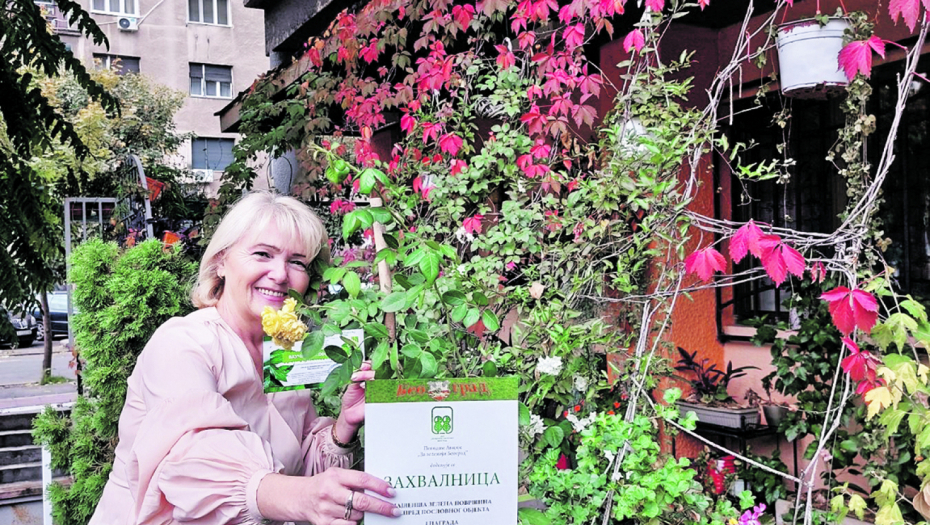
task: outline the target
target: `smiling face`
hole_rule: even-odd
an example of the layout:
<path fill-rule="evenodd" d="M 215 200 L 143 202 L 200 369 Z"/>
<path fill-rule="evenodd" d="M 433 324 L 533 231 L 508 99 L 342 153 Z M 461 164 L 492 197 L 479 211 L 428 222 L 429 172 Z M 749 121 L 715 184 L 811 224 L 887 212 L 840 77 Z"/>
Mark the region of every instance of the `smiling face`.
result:
<path fill-rule="evenodd" d="M 259 228 L 255 234 L 247 235 L 230 247 L 224 255 L 217 272 L 224 280 L 222 295 L 216 305 L 222 316 L 240 335 L 246 334 L 251 337 L 261 337 L 261 313 L 265 306 L 280 309 L 291 287 L 301 294 L 306 292 L 310 279 L 307 269 L 311 259 L 306 255 L 306 245 L 300 238 L 289 238 L 282 233 L 275 220 L 270 220 L 266 228 Z"/>

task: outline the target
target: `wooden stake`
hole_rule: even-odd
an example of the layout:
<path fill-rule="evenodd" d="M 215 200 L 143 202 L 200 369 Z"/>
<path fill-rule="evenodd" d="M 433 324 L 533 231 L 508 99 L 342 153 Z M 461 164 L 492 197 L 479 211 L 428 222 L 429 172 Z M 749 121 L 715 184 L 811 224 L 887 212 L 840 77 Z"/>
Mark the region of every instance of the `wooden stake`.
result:
<path fill-rule="evenodd" d="M 383 260 L 378 263 L 378 272 L 380 287 L 381 291 L 388 295 L 392 292 L 392 277 L 390 268 L 387 261 Z M 384 226 L 375 220 L 372 227 L 376 251 L 379 252 L 387 247 L 384 238 Z M 389 332 L 391 341 L 395 341 L 396 331 L 395 313 L 385 313 L 385 324 Z M 373 208 L 383 207 L 383 203 L 382 198 L 370 198 L 370 206 Z"/>

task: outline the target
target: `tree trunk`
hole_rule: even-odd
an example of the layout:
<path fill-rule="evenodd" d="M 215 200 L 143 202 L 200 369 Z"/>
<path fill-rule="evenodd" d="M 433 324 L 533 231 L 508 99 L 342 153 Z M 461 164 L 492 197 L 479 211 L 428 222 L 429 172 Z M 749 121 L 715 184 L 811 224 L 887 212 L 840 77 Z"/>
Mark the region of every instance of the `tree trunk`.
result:
<path fill-rule="evenodd" d="M 39 294 L 41 308 L 43 315 L 42 323 L 43 323 L 45 335 L 43 342 L 44 346 L 42 366 L 42 381 L 43 383 L 49 379 L 52 373 L 51 369 L 52 365 L 52 341 L 51 322 L 48 304 L 47 293 L 44 291 Z"/>

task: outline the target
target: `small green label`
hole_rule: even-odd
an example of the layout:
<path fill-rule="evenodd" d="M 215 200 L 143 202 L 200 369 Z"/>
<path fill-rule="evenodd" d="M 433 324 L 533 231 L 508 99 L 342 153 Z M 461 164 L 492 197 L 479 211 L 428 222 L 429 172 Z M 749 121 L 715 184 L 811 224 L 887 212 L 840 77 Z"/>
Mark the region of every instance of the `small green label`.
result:
<path fill-rule="evenodd" d="M 376 403 L 425 402 L 503 400 L 518 400 L 519 377 L 438 379 L 382 380 L 368 381 L 366 385 L 366 403 Z M 449 424 L 452 425 L 452 412 L 443 415 L 449 417 Z"/>

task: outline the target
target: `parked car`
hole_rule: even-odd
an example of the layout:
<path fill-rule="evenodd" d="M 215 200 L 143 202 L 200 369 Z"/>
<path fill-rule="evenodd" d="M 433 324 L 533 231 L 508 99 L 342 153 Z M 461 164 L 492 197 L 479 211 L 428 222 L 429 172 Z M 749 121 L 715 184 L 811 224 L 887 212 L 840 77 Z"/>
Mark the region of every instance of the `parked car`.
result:
<path fill-rule="evenodd" d="M 37 335 L 37 323 L 35 317 L 29 314 L 16 314 L 8 311 L 9 319 L 15 330 L 18 340 L 18 346 L 21 348 L 31 346 L 35 340 Z M 0 345 L 7 345 L 12 342 L 0 334 Z"/>
<path fill-rule="evenodd" d="M 68 335 L 67 292 L 61 291 L 48 293 L 48 303 L 51 320 L 51 332 L 53 337 L 60 335 Z M 38 330 L 37 339 L 44 340 L 45 332 L 41 308 L 38 303 L 32 314 L 38 322 Z M 77 313 L 77 309 L 73 308 L 71 313 Z"/>

